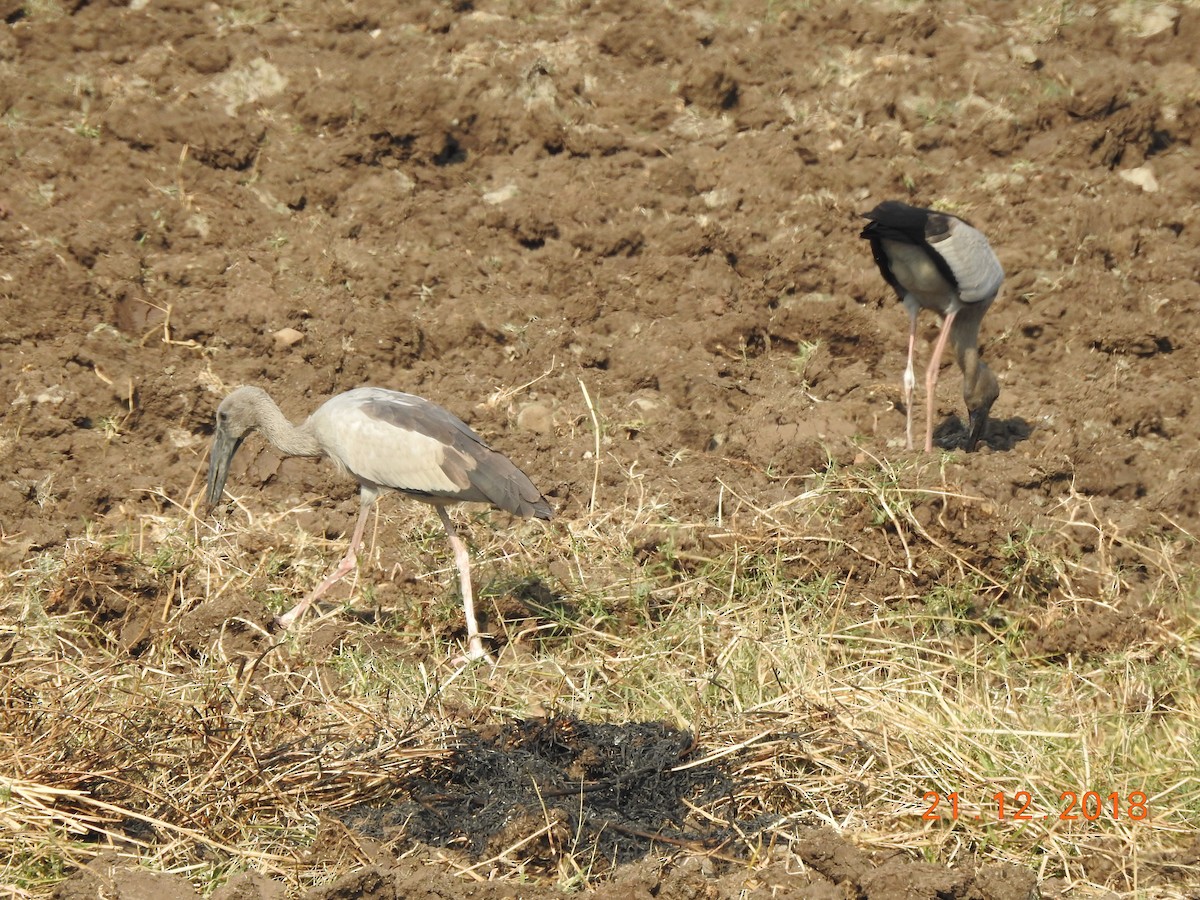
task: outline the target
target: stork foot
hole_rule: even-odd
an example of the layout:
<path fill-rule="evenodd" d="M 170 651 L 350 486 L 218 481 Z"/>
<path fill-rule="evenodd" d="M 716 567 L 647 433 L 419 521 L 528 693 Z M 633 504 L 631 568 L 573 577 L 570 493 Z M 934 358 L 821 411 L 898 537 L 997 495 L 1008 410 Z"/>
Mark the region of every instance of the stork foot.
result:
<path fill-rule="evenodd" d="M 496 661 L 483 646 L 482 637 L 476 634 L 469 639 L 466 653 L 453 657 L 450 663 L 459 668 L 464 668 L 480 662 L 487 662 L 491 667 L 496 667 Z"/>
<path fill-rule="evenodd" d="M 290 630 L 295 624 L 304 610 L 294 608 L 286 613 L 275 616 L 273 622 L 281 630 Z"/>

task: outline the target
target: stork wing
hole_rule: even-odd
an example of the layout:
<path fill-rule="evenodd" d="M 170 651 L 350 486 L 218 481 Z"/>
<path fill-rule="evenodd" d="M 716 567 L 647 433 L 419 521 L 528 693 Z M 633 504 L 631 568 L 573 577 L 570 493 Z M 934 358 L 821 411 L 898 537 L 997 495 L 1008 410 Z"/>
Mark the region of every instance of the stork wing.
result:
<path fill-rule="evenodd" d="M 446 409 L 415 395 L 375 388 L 362 388 L 334 397 L 313 415 L 323 417 L 322 429 L 335 429 L 337 434 L 326 438 L 326 446 L 336 446 L 343 465 L 355 476 L 386 487 L 433 498 L 490 503 L 518 515 L 549 518 L 549 508 L 529 478 L 508 459 L 487 446 L 476 432 Z"/>
<path fill-rule="evenodd" d="M 937 214 L 930 217 L 929 241 L 936 253 L 940 255 L 953 273 L 960 299 L 966 304 L 992 300 L 999 290 L 1004 276 L 1003 269 L 985 236 L 971 225 L 956 217 Z"/>
<path fill-rule="evenodd" d="M 860 234 L 862 238 L 869 240 L 873 257 L 882 275 L 902 299 L 909 291 L 895 276 L 891 268 L 891 263 L 883 246 L 885 240 L 916 247 L 929 259 L 949 284 L 956 285 L 956 274 L 948 263 L 929 244 L 948 228 L 947 217 L 927 209 L 916 207 L 897 201 L 884 201 L 863 216 L 869 221 Z"/>
<path fill-rule="evenodd" d="M 460 465 L 446 465 L 448 447 L 435 438 L 412 427 L 372 415 L 369 407 L 358 407 L 354 414 L 339 421 L 337 438 L 340 461 L 351 474 L 381 486 L 437 496 L 453 497 L 470 490 L 470 480 Z"/>

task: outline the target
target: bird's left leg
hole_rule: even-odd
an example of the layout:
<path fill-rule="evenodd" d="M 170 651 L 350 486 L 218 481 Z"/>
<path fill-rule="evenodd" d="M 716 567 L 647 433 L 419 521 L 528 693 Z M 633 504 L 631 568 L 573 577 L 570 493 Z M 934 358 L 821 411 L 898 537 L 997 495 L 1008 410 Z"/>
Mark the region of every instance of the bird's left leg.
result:
<path fill-rule="evenodd" d="M 465 544 L 458 534 L 444 506 L 439 504 L 435 506 L 450 543 L 458 570 L 467 631 L 468 649 L 464 659 L 468 662 L 483 660 L 491 661 L 491 657 L 484 648 L 476 617 L 470 574 L 470 566 L 469 553 Z"/>
<path fill-rule="evenodd" d="M 935 392 L 941 358 L 950 333 L 952 324 L 957 314 L 956 310 L 947 314 L 943 323 L 941 332 L 934 348 L 932 358 L 927 369 L 926 376 L 927 406 L 927 422 L 925 448 L 925 453 L 933 452 L 933 419 L 936 411 Z"/>
<path fill-rule="evenodd" d="M 356 554 L 362 542 L 366 522 L 372 503 L 363 503 L 348 550 L 333 572 L 320 583 L 312 592 L 293 608 L 275 620 L 283 628 L 288 628 L 296 622 L 318 598 L 322 596 L 333 584 L 355 569 L 357 562 Z"/>

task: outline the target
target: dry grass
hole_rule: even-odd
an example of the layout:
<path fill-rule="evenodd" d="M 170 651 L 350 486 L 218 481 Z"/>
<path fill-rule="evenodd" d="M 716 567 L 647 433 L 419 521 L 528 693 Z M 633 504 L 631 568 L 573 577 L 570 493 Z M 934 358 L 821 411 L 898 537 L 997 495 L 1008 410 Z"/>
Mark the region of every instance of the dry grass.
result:
<path fill-rule="evenodd" d="M 901 469 L 873 463 L 827 471 L 785 502 L 763 508 L 725 484 L 715 521 L 680 521 L 631 474 L 621 502 L 546 529 L 530 523 L 474 527 L 484 607 L 510 593 L 489 583 L 536 572 L 555 594 L 553 608 L 502 621 L 508 646 L 495 670 L 449 668 L 458 613 L 452 570 L 425 509 L 403 504 L 383 530 L 397 530 L 415 579 L 377 624 L 332 614 L 344 640 L 321 643 L 313 623 L 283 639 L 268 635 L 263 602 L 282 606 L 311 586 L 339 549 L 299 537 L 289 512 L 223 531 L 186 513 L 145 521 L 136 536 L 90 535 L 8 577 L 0 660 L 0 778 L 4 887 L 16 896 L 45 896 L 64 872 L 108 848 L 211 887 L 238 869 L 255 868 L 301 885 L 333 875 L 330 863 L 304 861 L 323 814 L 395 794 L 397 780 L 446 748 L 456 727 L 563 711 L 605 723 L 661 720 L 696 732 L 706 761 L 720 761 L 737 784 L 732 820 L 758 823 L 731 851 L 758 862 L 785 857 L 798 828 L 827 823 L 867 846 L 898 848 L 943 864 L 982 859 L 1012 861 L 1085 887 L 1103 870 L 1104 888 L 1180 897 L 1197 872 L 1163 866 L 1200 826 L 1200 635 L 1191 539 L 1176 531 L 1137 540 L 1125 537 L 1073 495 L 1032 526 L 1007 524 L 992 506 L 939 481 L 935 466 Z M 1064 791 L 1119 795 L 1119 814 L 1064 820 Z M 999 552 L 980 552 L 955 537 L 975 524 L 1011 538 Z M 234 600 L 246 611 L 196 634 L 199 609 Z M 568 855 L 558 867 L 562 884 L 589 884 L 589 861 Z M 354 605 L 368 602 L 388 563 L 359 577 Z M 1028 793 L 1030 819 L 998 821 L 998 793 L 1011 816 L 1019 792 Z M 1129 797 L 1145 793 L 1148 818 L 1130 819 Z M 523 875 L 520 841 L 506 855 L 506 871 Z M 935 819 L 924 818 L 933 791 L 942 799 Z"/>

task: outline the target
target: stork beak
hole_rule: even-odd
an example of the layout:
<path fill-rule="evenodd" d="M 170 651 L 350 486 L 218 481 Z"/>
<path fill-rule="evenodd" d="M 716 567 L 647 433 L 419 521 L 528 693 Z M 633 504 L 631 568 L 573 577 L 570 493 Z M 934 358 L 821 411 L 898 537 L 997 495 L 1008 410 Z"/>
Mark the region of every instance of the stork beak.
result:
<path fill-rule="evenodd" d="M 230 464 L 242 442 L 244 436 L 235 438 L 228 432 L 218 429 L 215 435 L 210 455 L 210 462 L 207 479 L 206 501 L 210 509 L 220 501 L 227 478 Z"/>
<path fill-rule="evenodd" d="M 967 440 L 965 446 L 966 452 L 975 452 L 978 443 L 984 436 L 989 417 L 991 403 L 969 411 L 969 426 Z"/>

